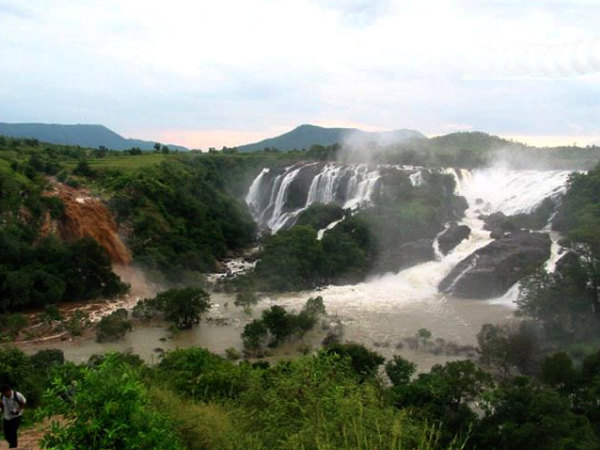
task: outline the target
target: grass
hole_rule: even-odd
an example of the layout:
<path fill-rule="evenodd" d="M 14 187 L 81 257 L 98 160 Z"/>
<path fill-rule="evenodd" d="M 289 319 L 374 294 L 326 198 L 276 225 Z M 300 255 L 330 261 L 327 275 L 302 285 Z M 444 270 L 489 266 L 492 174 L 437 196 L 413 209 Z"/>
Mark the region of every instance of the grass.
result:
<path fill-rule="evenodd" d="M 149 153 L 138 155 L 133 155 L 123 154 L 123 156 L 109 156 L 102 158 L 87 159 L 87 161 L 92 169 L 99 169 L 103 170 L 107 169 L 114 170 L 133 170 L 150 166 L 157 164 L 170 158 L 176 155 L 169 155 Z M 66 161 L 62 164 L 67 168 L 72 169 L 77 165 L 77 161 Z"/>

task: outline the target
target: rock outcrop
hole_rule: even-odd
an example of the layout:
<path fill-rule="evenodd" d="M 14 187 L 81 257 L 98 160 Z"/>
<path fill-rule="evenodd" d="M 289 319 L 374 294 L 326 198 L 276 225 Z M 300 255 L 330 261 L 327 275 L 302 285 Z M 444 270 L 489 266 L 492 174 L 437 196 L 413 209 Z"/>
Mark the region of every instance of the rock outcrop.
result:
<path fill-rule="evenodd" d="M 503 295 L 514 284 L 540 266 L 550 257 L 551 240 L 547 234 L 522 231 L 517 231 L 494 241 L 465 258 L 443 279 L 439 286 L 441 292 L 450 293 L 458 297 L 478 299 L 494 298 Z"/>
<path fill-rule="evenodd" d="M 433 248 L 433 239 L 420 239 L 420 240 L 409 242 L 401 245 L 394 249 L 387 249 L 381 254 L 373 272 L 378 273 L 397 272 L 415 265 L 434 260 L 435 256 Z"/>
<path fill-rule="evenodd" d="M 444 255 L 448 253 L 465 239 L 469 237 L 471 230 L 468 226 L 464 225 L 459 225 L 454 222 L 438 237 L 438 244 L 440 250 Z"/>

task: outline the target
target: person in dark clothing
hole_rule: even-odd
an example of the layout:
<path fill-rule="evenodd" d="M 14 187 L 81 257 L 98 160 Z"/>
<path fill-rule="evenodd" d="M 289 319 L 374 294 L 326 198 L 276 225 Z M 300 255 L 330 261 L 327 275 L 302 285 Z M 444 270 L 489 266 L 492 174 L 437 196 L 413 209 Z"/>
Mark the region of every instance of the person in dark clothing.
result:
<path fill-rule="evenodd" d="M 2 410 L 4 431 L 4 435 L 9 444 L 9 448 L 17 448 L 18 444 L 18 429 L 20 425 L 25 404 L 26 404 L 26 398 L 20 393 L 13 389 L 11 385 L 5 384 L 0 387 L 1 393 L 0 409 Z"/>

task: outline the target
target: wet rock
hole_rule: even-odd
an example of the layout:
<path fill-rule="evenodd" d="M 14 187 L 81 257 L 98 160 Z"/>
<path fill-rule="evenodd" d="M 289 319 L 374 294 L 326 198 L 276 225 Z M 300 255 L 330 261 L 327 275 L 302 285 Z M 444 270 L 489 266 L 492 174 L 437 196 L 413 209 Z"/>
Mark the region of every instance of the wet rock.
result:
<path fill-rule="evenodd" d="M 504 294 L 514 284 L 540 266 L 550 257 L 550 251 L 551 241 L 547 234 L 518 231 L 495 241 L 480 249 L 461 261 L 442 281 L 439 286 L 440 292 L 451 293 L 458 297 L 478 299 L 495 298 Z"/>
<path fill-rule="evenodd" d="M 457 246 L 461 242 L 469 237 L 471 230 L 468 226 L 464 225 L 459 225 L 455 223 L 452 223 L 449 228 L 444 231 L 438 238 L 438 243 L 440 251 L 445 255 L 451 250 Z"/>
<path fill-rule="evenodd" d="M 470 207 L 465 197 L 461 196 L 453 196 L 450 201 L 450 205 L 452 209 L 453 216 L 457 219 L 462 219 L 465 215 L 465 211 Z"/>
<path fill-rule="evenodd" d="M 374 272 L 378 273 L 397 272 L 421 263 L 434 260 L 435 256 L 433 248 L 433 239 L 421 239 L 416 241 L 405 243 L 394 249 L 387 249 L 382 253 L 376 266 Z"/>
<path fill-rule="evenodd" d="M 571 269 L 580 265 L 580 257 L 576 253 L 571 251 L 567 251 L 556 263 L 555 270 L 558 274 L 564 275 L 571 270 Z"/>
<path fill-rule="evenodd" d="M 304 207 L 306 204 L 310 187 L 314 178 L 322 169 L 324 164 L 318 163 L 320 164 L 308 164 L 303 166 L 298 173 L 290 183 L 287 191 L 287 195 L 284 206 L 284 211 L 292 211 L 296 209 Z"/>

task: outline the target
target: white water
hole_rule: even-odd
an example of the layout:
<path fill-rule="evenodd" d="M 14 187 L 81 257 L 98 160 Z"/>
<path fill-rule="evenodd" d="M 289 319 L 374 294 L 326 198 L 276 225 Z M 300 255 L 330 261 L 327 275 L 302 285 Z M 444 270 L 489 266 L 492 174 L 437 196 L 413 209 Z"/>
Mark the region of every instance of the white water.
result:
<path fill-rule="evenodd" d="M 379 171 L 364 165 L 344 165 L 332 163 L 324 164 L 312 179 L 306 197 L 306 202 L 302 207 L 292 208 L 287 205 L 290 187 L 302 171 L 320 163 L 310 163 L 302 165 L 295 165 L 288 167 L 280 174 L 273 178 L 268 179 L 269 169 L 264 169 L 254 180 L 245 199 L 253 216 L 258 223 L 269 228 L 273 233 L 294 223 L 296 217 L 313 203 L 336 203 L 345 208 L 355 209 L 370 204 L 373 195 L 377 188 L 380 177 Z"/>

